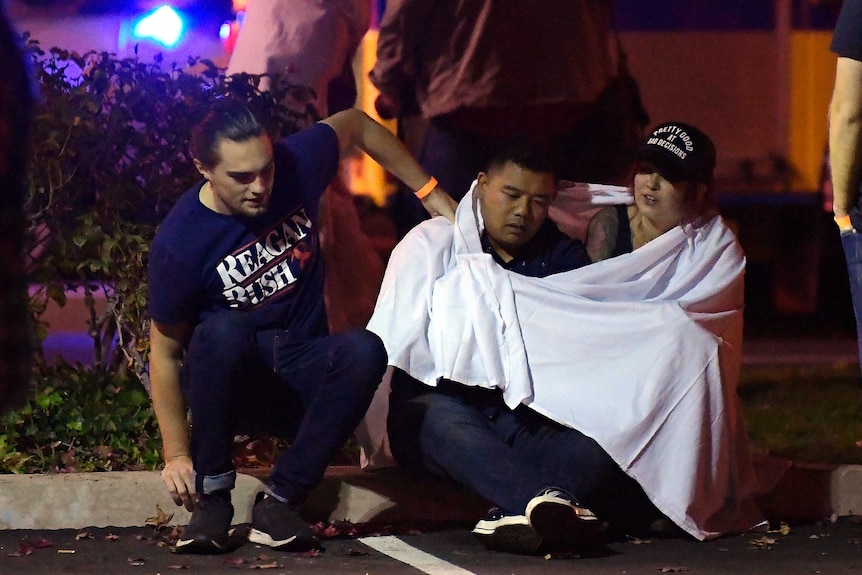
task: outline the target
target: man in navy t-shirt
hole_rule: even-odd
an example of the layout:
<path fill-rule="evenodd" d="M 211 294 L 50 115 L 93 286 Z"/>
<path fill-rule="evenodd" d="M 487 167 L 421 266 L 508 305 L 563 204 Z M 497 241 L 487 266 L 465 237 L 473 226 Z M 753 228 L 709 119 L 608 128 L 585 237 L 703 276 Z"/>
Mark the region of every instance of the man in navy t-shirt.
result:
<path fill-rule="evenodd" d="M 276 460 L 266 493 L 255 502 L 249 540 L 283 550 L 306 551 L 320 546 L 307 525 L 299 518 L 299 509 L 310 490 L 319 483 L 332 456 L 344 443 L 363 416 L 386 367 L 386 354 L 380 339 L 363 328 L 328 335 L 323 296 L 324 272 L 318 230 L 318 200 L 338 170 L 340 155 L 356 145 L 418 193 L 429 213 L 454 218 L 454 201 L 435 184 L 391 133 L 359 110 L 351 109 L 334 115 L 286 139 L 273 143 L 258 118 L 243 101 L 216 100 L 191 137 L 192 156 L 203 180 L 183 195 L 158 229 L 150 254 L 149 275 L 151 330 L 150 372 L 154 407 L 163 439 L 165 467 L 161 475 L 176 503 L 194 512 L 176 545 L 179 552 L 213 553 L 225 549 L 233 511 L 230 494 L 237 476 L 230 456 L 236 433 L 263 433 L 293 439 L 290 449 Z"/>

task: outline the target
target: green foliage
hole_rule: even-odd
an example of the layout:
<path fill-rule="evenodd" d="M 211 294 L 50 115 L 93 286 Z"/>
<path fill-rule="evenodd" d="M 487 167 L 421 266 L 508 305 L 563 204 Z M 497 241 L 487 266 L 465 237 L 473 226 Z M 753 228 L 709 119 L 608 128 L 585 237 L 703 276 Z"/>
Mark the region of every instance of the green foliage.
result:
<path fill-rule="evenodd" d="M 859 369 L 857 364 L 844 367 L 826 368 L 771 368 L 767 370 L 752 370 L 742 378 L 739 393 L 752 447 L 756 451 L 799 462 L 842 464 L 862 464 L 862 387 L 859 382 Z"/>
<path fill-rule="evenodd" d="M 48 373 L 39 376 L 36 395 L 23 408 L 0 418 L 0 473 L 40 473 L 154 469 L 161 462 L 160 437 L 147 392 L 135 378 L 108 377 L 99 372 L 59 364 Z"/>

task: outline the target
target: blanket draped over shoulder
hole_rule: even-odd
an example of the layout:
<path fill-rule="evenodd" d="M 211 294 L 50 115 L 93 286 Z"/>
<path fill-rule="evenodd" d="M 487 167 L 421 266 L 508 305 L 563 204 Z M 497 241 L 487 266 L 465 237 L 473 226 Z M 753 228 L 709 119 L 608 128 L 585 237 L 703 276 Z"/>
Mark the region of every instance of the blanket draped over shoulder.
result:
<path fill-rule="evenodd" d="M 736 391 L 741 356 L 744 256 L 734 236 L 718 215 L 699 226 L 678 226 L 634 252 L 571 271 L 540 278 L 526 277 L 504 269 L 481 249 L 480 236 L 484 225 L 471 192 L 459 203 L 455 225 L 437 217 L 413 229 L 393 251 L 369 328 L 384 340 L 391 364 L 432 387 L 441 377 L 469 385 L 501 389 L 506 403 L 511 409 L 521 403 L 596 440 L 629 475 L 637 480 L 657 507 L 688 533 L 700 540 L 751 529 L 763 521 L 752 499 L 755 479 Z M 625 188 L 579 184 L 561 192 L 550 215 L 571 235 L 583 228 L 581 215 L 601 204 L 632 202 Z"/>

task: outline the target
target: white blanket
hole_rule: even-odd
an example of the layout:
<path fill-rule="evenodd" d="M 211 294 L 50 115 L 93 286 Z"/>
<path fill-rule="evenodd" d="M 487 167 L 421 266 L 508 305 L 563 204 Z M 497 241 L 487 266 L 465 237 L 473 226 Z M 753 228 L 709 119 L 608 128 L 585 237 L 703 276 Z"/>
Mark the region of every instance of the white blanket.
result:
<path fill-rule="evenodd" d="M 698 228 L 676 227 L 633 253 L 544 278 L 527 277 L 502 269 L 480 248 L 481 219 L 470 192 L 459 205 L 454 226 L 440 217 L 427 221 L 410 232 L 392 253 L 369 329 L 384 339 L 390 363 L 432 387 L 441 378 L 484 387 L 499 387 L 510 408 L 522 403 L 595 439 L 631 477 L 637 480 L 658 508 L 698 540 L 751 529 L 763 521 L 751 498 L 755 480 L 736 394 L 742 331 L 744 256 L 733 234 L 718 216 Z M 552 215 L 571 224 L 593 204 L 630 203 L 630 195 L 620 187 L 581 185 L 561 193 Z"/>

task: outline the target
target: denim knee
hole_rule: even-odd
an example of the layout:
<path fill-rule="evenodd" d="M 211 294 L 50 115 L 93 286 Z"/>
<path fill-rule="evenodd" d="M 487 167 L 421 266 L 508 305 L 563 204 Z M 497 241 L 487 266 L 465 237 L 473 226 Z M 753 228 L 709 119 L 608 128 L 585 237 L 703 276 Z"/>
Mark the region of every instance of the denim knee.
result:
<path fill-rule="evenodd" d="M 421 402 L 424 408 L 424 417 L 420 431 L 420 439 L 423 449 L 432 451 L 443 446 L 447 449 L 465 449 L 469 447 L 473 436 L 470 430 L 476 430 L 483 435 L 491 432 L 492 426 L 480 411 L 469 405 L 461 399 L 431 391 L 412 402 Z"/>
<path fill-rule="evenodd" d="M 362 328 L 346 331 L 341 336 L 341 341 L 336 351 L 339 356 L 339 360 L 350 366 L 357 379 L 373 383 L 375 388 L 381 381 L 386 368 L 388 357 L 382 340 L 375 334 Z"/>

